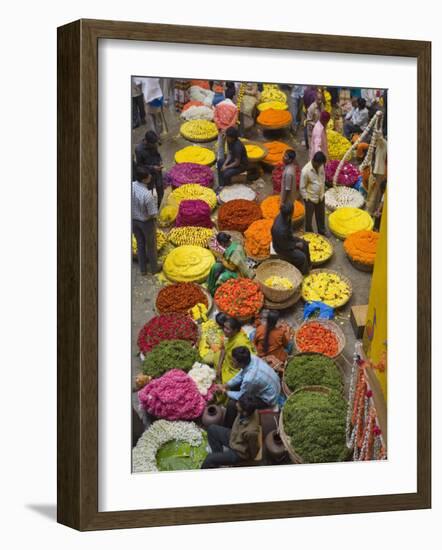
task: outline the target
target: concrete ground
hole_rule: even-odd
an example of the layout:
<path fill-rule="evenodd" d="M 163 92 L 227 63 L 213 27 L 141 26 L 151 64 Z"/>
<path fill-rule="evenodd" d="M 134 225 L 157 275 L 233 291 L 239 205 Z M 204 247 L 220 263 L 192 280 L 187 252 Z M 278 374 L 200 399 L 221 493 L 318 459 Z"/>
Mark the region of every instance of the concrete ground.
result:
<path fill-rule="evenodd" d="M 353 294 L 348 304 L 344 307 L 336 311 L 335 320 L 341 327 L 346 337 L 346 344 L 343 355 L 339 362 L 344 371 L 347 385 L 349 380 L 352 357 L 356 340 L 350 321 L 350 310 L 353 305 L 362 305 L 368 303 L 371 278 L 371 274 L 359 271 L 350 264 L 345 255 L 342 241 L 332 236 L 331 240 L 334 247 L 334 256 L 322 267 L 335 270 L 345 275 L 351 280 L 353 288 Z M 145 277 L 141 276 L 136 262 L 134 262 L 132 272 L 132 380 L 140 370 L 141 362 L 137 355 L 137 337 L 140 329 L 155 313 L 154 309 L 156 297 L 161 285 L 157 277 L 149 275 Z M 161 134 L 162 144 L 160 148 L 166 172 L 174 163 L 174 155 L 177 150 L 191 144 L 179 135 L 179 129 L 181 122 L 178 115 L 171 109 L 165 108 L 165 114 L 169 132 Z M 302 168 L 308 159 L 307 151 L 302 143 L 302 130 L 294 137 L 286 131 L 274 136 L 263 136 L 261 131 L 254 127 L 247 137 L 260 141 L 268 141 L 276 139 L 289 143 L 296 150 L 298 162 Z M 301 299 L 295 306 L 283 312 L 281 316 L 295 327 L 302 321 L 304 303 Z M 142 126 L 132 131 L 132 142 L 134 147 L 141 140 L 148 126 Z M 260 194 L 264 197 L 272 193 L 271 172 L 264 172 L 265 187 Z M 213 150 L 217 141 L 202 145 Z M 133 403 L 136 408 L 137 402 L 136 393 L 133 393 Z M 169 190 L 165 194 L 166 201 Z"/>

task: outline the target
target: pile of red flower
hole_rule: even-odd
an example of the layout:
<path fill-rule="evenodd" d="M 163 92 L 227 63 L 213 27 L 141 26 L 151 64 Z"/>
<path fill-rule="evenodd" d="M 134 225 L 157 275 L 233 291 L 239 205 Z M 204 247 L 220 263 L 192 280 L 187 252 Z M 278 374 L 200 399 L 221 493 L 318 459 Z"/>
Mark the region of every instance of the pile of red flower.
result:
<path fill-rule="evenodd" d="M 222 205 L 219 210 L 218 217 L 218 226 L 220 230 L 234 230 L 243 232 L 255 221 L 262 218 L 262 214 L 260 206 L 256 202 L 244 199 L 234 199 Z"/>
<path fill-rule="evenodd" d="M 282 176 L 284 169 L 285 165 L 283 163 L 280 163 L 273 169 L 272 173 L 273 193 L 281 193 Z M 301 172 L 301 167 L 297 164 L 295 164 L 295 168 L 296 182 L 297 188 L 299 188 Z"/>
<path fill-rule="evenodd" d="M 168 285 L 161 289 L 157 296 L 156 305 L 157 310 L 160 314 L 173 312 L 180 313 L 186 313 L 194 306 L 199 303 L 203 303 L 208 308 L 208 300 L 206 295 L 199 285 L 193 283 L 179 282 L 179 283 Z"/>
<path fill-rule="evenodd" d="M 177 313 L 169 313 L 153 317 L 150 321 L 143 326 L 139 333 L 137 342 L 140 352 L 145 353 L 149 352 L 158 344 L 164 340 L 184 340 L 189 341 L 193 344 L 197 343 L 198 335 L 198 330 L 196 325 L 191 318 L 186 315 Z"/>
<path fill-rule="evenodd" d="M 334 332 L 319 322 L 309 322 L 302 326 L 296 333 L 296 346 L 299 352 L 313 352 L 320 353 L 329 357 L 334 357 L 338 354 L 339 346 L 338 340 Z"/>
<path fill-rule="evenodd" d="M 342 166 L 337 179 L 338 184 L 351 187 L 355 184 L 359 177 L 360 173 L 356 166 L 349 162 L 345 161 Z M 339 160 L 331 160 L 326 163 L 325 169 L 326 181 L 328 182 L 332 182 L 336 171 L 338 166 L 340 162 Z"/>
<path fill-rule="evenodd" d="M 245 319 L 252 317 L 257 314 L 263 305 L 264 297 L 259 284 L 247 278 L 240 278 L 236 279 L 230 279 L 224 283 L 216 290 L 214 298 L 219 310 L 232 317 Z"/>

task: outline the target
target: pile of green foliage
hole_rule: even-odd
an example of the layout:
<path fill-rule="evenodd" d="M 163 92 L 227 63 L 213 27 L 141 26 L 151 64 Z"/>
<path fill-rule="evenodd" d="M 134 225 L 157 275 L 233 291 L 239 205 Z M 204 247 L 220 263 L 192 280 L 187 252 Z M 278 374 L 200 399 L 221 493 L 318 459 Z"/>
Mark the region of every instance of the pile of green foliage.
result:
<path fill-rule="evenodd" d="M 339 392 L 333 391 L 328 394 L 310 391 L 302 391 L 292 394 L 285 403 L 282 414 L 283 414 L 284 429 L 291 441 L 292 448 L 301 456 L 304 462 L 309 463 L 336 462 L 345 460 L 347 453 L 345 429 L 346 431 L 346 418 L 347 404 Z"/>
<path fill-rule="evenodd" d="M 196 361 L 201 361 L 198 352 L 188 341 L 180 340 L 165 340 L 157 345 L 148 353 L 143 362 L 142 369 L 143 373 L 154 378 L 159 377 L 171 369 L 179 369 L 188 372 Z"/>
<path fill-rule="evenodd" d="M 299 355 L 294 357 L 287 365 L 284 375 L 284 380 L 291 391 L 294 391 L 304 386 L 319 385 L 327 387 L 338 391 L 342 391 L 343 387 L 342 379 L 339 371 L 332 359 L 322 355 L 316 354 L 310 355 Z"/>

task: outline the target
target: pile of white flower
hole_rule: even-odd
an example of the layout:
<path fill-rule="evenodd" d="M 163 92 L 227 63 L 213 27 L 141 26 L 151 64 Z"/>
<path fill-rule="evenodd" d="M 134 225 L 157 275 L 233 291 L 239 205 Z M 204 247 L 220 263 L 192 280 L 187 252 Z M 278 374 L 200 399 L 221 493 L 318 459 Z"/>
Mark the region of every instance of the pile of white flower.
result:
<path fill-rule="evenodd" d="M 334 187 L 326 191 L 325 196 L 325 205 L 328 210 L 333 211 L 339 208 L 344 207 L 362 208 L 364 204 L 364 199 L 361 193 L 355 189 L 342 186 Z"/>
<path fill-rule="evenodd" d="M 156 456 L 159 449 L 166 443 L 170 441 L 175 440 L 186 442 L 193 446 L 199 446 L 202 442 L 202 432 L 194 422 L 158 420 L 153 423 L 142 435 L 138 441 L 136 446 L 132 451 L 132 467 L 134 473 L 158 471 Z"/>
<path fill-rule="evenodd" d="M 193 380 L 197 386 L 198 390 L 203 396 L 207 395 L 209 389 L 214 382 L 216 377 L 216 371 L 208 365 L 203 363 L 195 362 L 192 367 L 188 374 Z"/>
<path fill-rule="evenodd" d="M 211 107 L 205 106 L 196 105 L 192 105 L 185 110 L 180 115 L 182 119 L 187 120 L 204 120 L 213 121 L 214 117 L 214 111 Z"/>

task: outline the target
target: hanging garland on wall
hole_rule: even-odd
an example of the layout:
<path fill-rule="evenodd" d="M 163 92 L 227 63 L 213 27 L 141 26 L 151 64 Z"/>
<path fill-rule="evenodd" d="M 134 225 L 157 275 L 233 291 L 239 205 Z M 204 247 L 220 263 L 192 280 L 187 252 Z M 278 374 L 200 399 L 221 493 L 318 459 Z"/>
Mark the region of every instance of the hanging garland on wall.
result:
<path fill-rule="evenodd" d="M 371 366 L 367 361 L 362 360 L 359 355 L 355 353 L 353 359 L 352 371 L 350 383 L 346 427 L 346 443 L 348 448 L 353 450 L 353 461 L 378 460 L 382 460 L 387 458 L 387 454 L 381 430 L 378 424 L 377 415 L 373 400 L 373 394 L 367 382 L 365 370 Z"/>

